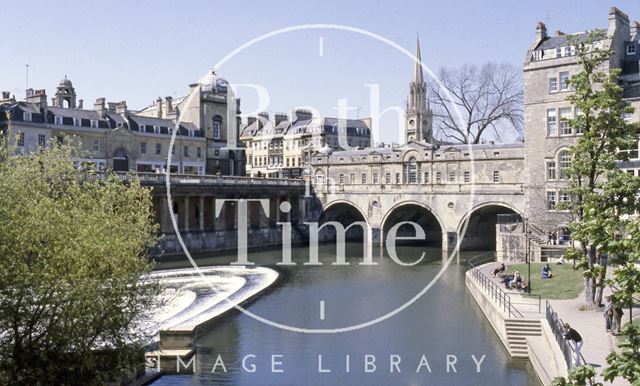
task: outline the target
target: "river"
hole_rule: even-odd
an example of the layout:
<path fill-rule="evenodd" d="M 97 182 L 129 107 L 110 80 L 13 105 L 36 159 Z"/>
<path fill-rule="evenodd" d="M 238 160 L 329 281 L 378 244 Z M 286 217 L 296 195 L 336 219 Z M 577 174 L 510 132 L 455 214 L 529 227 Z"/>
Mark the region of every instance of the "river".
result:
<path fill-rule="evenodd" d="M 452 261 L 439 279 L 423 296 L 397 314 L 376 324 L 349 332 L 319 334 L 289 331 L 266 324 L 238 311 L 225 315 L 200 334 L 196 340 L 196 374 L 164 376 L 152 385 L 157 386 L 202 384 L 207 385 L 508 385 L 539 385 L 532 367 L 527 360 L 512 359 L 464 286 L 465 259 L 475 254 L 468 251 Z M 292 254 L 296 267 L 275 266 L 282 254 L 278 249 L 249 252 L 249 260 L 258 265 L 272 267 L 282 273 L 276 285 L 246 306 L 249 311 L 274 323 L 305 329 L 343 329 L 381 317 L 406 303 L 425 287 L 444 266 L 440 249 L 417 246 L 398 246 L 398 256 L 405 262 L 415 261 L 424 251 L 425 259 L 414 267 L 401 266 L 374 248 L 374 266 L 359 265 L 362 250 L 358 244 L 348 243 L 346 250 L 348 265 L 331 265 L 335 260 L 335 249 L 328 245 L 320 246 L 320 266 L 301 265 L 309 258 L 307 248 L 295 248 Z M 225 265 L 236 259 L 230 255 L 198 256 L 198 265 Z M 158 270 L 190 266 L 185 259 L 173 259 L 159 263 Z"/>

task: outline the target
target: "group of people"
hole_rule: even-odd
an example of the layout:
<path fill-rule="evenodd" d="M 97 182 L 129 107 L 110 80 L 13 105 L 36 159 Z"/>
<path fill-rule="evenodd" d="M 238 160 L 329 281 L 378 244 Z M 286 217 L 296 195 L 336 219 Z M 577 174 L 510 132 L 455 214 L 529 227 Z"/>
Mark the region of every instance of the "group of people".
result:
<path fill-rule="evenodd" d="M 553 230 L 555 231 L 550 231 L 548 232 L 548 236 L 547 245 L 557 245 L 558 238 L 558 234 L 557 231 Z"/>
<path fill-rule="evenodd" d="M 527 283 L 521 275 L 519 271 L 515 271 L 513 276 L 507 276 L 503 279 L 503 283 L 504 283 L 506 288 L 509 289 L 525 290 L 526 289 L 528 284 Z"/>
<path fill-rule="evenodd" d="M 606 331 L 611 333 L 613 336 L 621 334 L 621 329 L 622 317 L 624 314 L 622 307 L 613 303 L 611 296 L 607 296 L 606 299 L 606 303 L 604 309 L 604 314 Z"/>

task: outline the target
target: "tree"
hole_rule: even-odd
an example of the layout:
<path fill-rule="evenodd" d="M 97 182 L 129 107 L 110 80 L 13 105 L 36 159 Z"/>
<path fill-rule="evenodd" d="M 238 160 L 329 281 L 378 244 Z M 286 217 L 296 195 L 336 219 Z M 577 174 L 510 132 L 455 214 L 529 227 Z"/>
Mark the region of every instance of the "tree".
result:
<path fill-rule="evenodd" d="M 561 207 L 570 210 L 574 216 L 569 226 L 574 242 L 566 255 L 578 261 L 577 266 L 584 270 L 585 301 L 587 308 L 595 308 L 600 302 L 602 290 L 604 286 L 608 256 L 627 256 L 629 251 L 622 251 L 616 241 L 626 230 L 632 221 L 630 216 L 638 209 L 637 193 L 640 188 L 640 179 L 619 169 L 619 162 L 628 160 L 628 153 L 620 150 L 637 146 L 638 125 L 627 123 L 624 119 L 624 114 L 634 111 L 622 97 L 622 89 L 618 81 L 620 70 L 606 68 L 612 51 L 600 44 L 605 38 L 604 31 L 592 31 L 585 41 L 580 42 L 574 37 L 569 37 L 569 44 L 575 45 L 579 64 L 582 68 L 581 72 L 571 77 L 568 84 L 575 90 L 567 99 L 572 102 L 578 112 L 573 119 L 567 119 L 569 125 L 582 133 L 575 144 L 570 148 L 571 163 L 566 172 L 571 201 Z"/>
<path fill-rule="evenodd" d="M 439 75 L 439 82 L 431 82 L 429 93 L 430 104 L 433 110 L 434 124 L 437 130 L 446 138 L 460 143 L 479 144 L 488 132 L 492 132 L 498 140 L 502 140 L 502 136 L 506 130 L 513 130 L 518 134 L 522 133 L 524 108 L 523 97 L 523 88 L 521 80 L 521 71 L 513 65 L 505 64 L 486 63 L 480 69 L 475 65 L 466 65 L 458 69 L 441 69 Z M 458 110 L 462 116 L 458 117 Z"/>
<path fill-rule="evenodd" d="M 575 367 L 570 370 L 567 378 L 562 377 L 558 377 L 553 380 L 551 386 L 596 386 L 604 386 L 600 383 L 595 381 L 596 371 L 592 366 L 586 365 Z"/>
<path fill-rule="evenodd" d="M 607 362 L 610 366 L 604 370 L 603 374 L 605 380 L 610 382 L 617 377 L 622 377 L 634 385 L 640 384 L 640 333 L 638 325 L 629 323 L 624 330 L 624 334 L 628 335 L 628 341 L 619 345 L 620 352 L 612 352 L 607 358 Z"/>
<path fill-rule="evenodd" d="M 152 264 L 146 256 L 146 249 L 156 241 L 157 228 L 152 219 L 150 192 L 135 180 L 125 184 L 114 175 L 107 174 L 104 179 L 77 170 L 70 161 L 75 151 L 68 146 L 52 144 L 49 149 L 25 155 L 16 155 L 5 135 L 0 142 L 0 215 L 2 222 L 0 237 L 0 384 L 23 385 L 77 385 L 102 384 L 116 379 L 133 364 L 142 362 L 140 323 L 147 310 L 153 307 L 160 286 L 144 277 L 151 271 Z"/>

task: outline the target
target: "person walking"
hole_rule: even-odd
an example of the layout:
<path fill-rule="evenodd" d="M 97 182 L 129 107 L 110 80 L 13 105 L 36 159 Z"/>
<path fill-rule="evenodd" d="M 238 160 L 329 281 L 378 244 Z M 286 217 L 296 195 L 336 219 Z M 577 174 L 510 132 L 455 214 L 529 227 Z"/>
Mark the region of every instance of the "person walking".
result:
<path fill-rule="evenodd" d="M 558 235 L 557 231 L 553 231 L 552 236 L 552 241 L 553 245 L 557 245 L 557 241 Z"/>
<path fill-rule="evenodd" d="M 622 317 L 624 314 L 623 310 L 621 306 L 615 303 L 613 303 L 612 307 L 613 311 L 612 315 L 613 317 L 613 321 L 611 331 L 612 335 L 619 335 L 621 332 Z"/>
<path fill-rule="evenodd" d="M 549 230 L 548 235 L 547 245 L 552 245 L 552 231 L 550 231 Z"/>
<path fill-rule="evenodd" d="M 583 344 L 583 340 L 580 334 L 574 329 L 570 327 L 569 323 L 564 322 L 563 326 L 564 332 L 564 337 L 566 340 L 570 340 L 574 342 L 575 346 L 574 347 L 574 362 L 575 366 L 581 366 L 581 349 Z"/>
<path fill-rule="evenodd" d="M 606 332 L 610 332 L 612 328 L 613 316 L 613 304 L 610 296 L 606 296 L 606 302 L 603 315 L 605 319 L 605 322 Z"/>

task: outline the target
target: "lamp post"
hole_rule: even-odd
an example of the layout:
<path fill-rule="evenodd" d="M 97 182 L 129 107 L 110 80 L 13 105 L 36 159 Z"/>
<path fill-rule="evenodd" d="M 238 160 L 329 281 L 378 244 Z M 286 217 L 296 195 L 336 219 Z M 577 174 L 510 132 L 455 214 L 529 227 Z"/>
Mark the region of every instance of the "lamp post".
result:
<path fill-rule="evenodd" d="M 529 295 L 531 292 L 532 280 L 531 273 L 531 269 L 530 246 L 530 238 L 529 234 L 530 232 L 528 228 L 528 222 L 527 218 L 523 215 L 522 217 L 523 221 L 523 229 L 525 237 L 525 262 L 528 268 L 528 280 L 529 280 L 526 291 Z"/>

